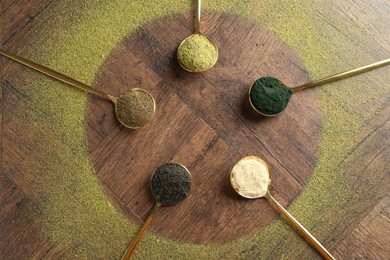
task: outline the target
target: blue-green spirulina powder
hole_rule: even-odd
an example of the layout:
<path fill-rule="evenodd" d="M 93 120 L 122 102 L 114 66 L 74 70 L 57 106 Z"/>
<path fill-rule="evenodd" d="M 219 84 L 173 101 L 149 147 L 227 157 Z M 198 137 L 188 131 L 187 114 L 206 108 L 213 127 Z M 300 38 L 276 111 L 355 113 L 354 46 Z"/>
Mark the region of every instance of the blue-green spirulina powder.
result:
<path fill-rule="evenodd" d="M 283 111 L 287 106 L 292 94 L 292 90 L 284 85 L 283 83 L 276 78 L 272 77 L 261 77 L 254 82 L 249 93 L 251 102 L 255 109 L 262 114 L 273 116 Z"/>

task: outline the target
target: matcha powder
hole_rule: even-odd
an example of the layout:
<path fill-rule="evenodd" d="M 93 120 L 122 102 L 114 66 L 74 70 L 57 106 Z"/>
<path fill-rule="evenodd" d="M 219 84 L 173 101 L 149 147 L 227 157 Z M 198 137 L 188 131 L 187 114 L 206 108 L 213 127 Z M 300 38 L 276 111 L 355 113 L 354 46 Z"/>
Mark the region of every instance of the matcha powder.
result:
<path fill-rule="evenodd" d="M 177 53 L 177 58 L 181 66 L 185 69 L 191 72 L 200 72 L 205 71 L 211 68 L 216 62 L 218 58 L 218 51 L 215 45 L 206 37 L 202 35 L 198 34 L 194 34 L 187 38 L 179 47 Z"/>

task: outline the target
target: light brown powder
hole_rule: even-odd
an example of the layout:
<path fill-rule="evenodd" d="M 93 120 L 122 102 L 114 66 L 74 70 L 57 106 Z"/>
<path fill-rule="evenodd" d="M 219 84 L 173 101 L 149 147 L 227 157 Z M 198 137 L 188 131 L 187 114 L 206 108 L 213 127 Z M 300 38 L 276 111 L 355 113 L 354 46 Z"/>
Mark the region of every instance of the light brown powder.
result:
<path fill-rule="evenodd" d="M 138 128 L 143 126 L 147 124 L 152 118 L 155 112 L 155 102 L 152 96 L 147 92 L 143 90 L 139 89 L 133 89 L 126 92 L 119 97 L 116 110 L 118 119 L 122 124 L 128 127 L 133 128 Z"/>

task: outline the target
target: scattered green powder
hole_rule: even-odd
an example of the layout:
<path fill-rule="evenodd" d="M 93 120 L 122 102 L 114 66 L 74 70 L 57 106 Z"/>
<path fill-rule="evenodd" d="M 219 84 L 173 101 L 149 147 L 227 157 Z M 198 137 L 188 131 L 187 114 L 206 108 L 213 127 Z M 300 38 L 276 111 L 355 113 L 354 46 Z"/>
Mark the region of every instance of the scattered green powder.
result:
<path fill-rule="evenodd" d="M 136 89 L 132 89 L 119 96 L 116 110 L 118 119 L 122 124 L 128 127 L 133 128 L 138 128 L 143 126 L 147 124 L 152 118 L 155 112 L 155 102 L 152 96 L 148 92 L 141 90 Z"/>
<path fill-rule="evenodd" d="M 137 227 L 118 211 L 104 194 L 89 163 L 86 141 L 86 130 L 83 124 L 84 116 L 80 111 L 87 107 L 87 97 L 60 84 L 34 74 L 34 80 L 25 93 L 33 108 L 31 117 L 26 117 L 23 110 L 14 120 L 19 120 L 24 133 L 36 133 L 35 129 L 52 130 L 60 140 L 53 144 L 46 133 L 38 138 L 49 145 L 33 151 L 40 154 L 41 169 L 31 169 L 31 188 L 39 190 L 43 199 L 39 200 L 46 232 L 54 242 L 69 241 L 69 247 L 64 250 L 66 258 L 91 258 L 114 259 L 120 256 Z M 368 209 L 374 200 L 371 195 L 381 196 L 385 183 L 374 174 L 358 176 L 361 183 L 376 180 L 376 190 L 358 197 L 351 191 L 351 178 L 356 178 L 342 162 L 355 145 L 356 135 L 372 116 L 384 107 L 378 106 L 362 114 L 353 113 L 355 107 L 387 93 L 390 75 L 372 76 L 382 81 L 373 83 L 364 76 L 341 88 L 338 83 L 317 90 L 320 97 L 324 121 L 317 165 L 311 179 L 289 210 L 315 233 L 321 234 L 320 238 L 332 237 L 330 231 L 344 223 L 349 213 L 345 211 L 345 201 L 359 206 L 359 210 Z M 33 22 L 42 23 L 35 32 L 26 39 L 26 48 L 30 55 L 25 56 L 88 83 L 92 83 L 96 72 L 115 45 L 144 22 L 174 13 L 191 12 L 191 1 L 182 0 L 174 3 L 168 0 L 141 3 L 137 1 L 93 2 L 78 1 L 53 1 Z M 312 77 L 319 78 L 363 64 L 373 62 L 369 58 L 388 55 L 373 38 L 367 37 L 366 29 L 356 28 L 348 15 L 335 14 L 334 9 L 345 9 L 341 2 L 333 1 L 263 0 L 260 9 L 258 1 L 206 1 L 204 9 L 244 16 L 271 29 L 296 51 Z M 302 254 L 300 248 L 306 246 L 299 236 L 293 236 L 289 225 L 279 219 L 257 233 L 223 245 L 201 245 L 181 243 L 147 232 L 134 257 L 140 259 L 159 259 L 163 256 L 167 259 L 221 259 L 227 256 L 238 259 L 279 258 L 287 259 L 312 257 L 309 249 Z M 26 124 L 26 118 L 36 118 L 30 124 Z M 69 148 L 69 152 L 63 153 L 63 144 Z M 356 88 L 364 94 L 356 96 Z M 75 168 L 75 159 L 81 167 Z"/>
<path fill-rule="evenodd" d="M 181 165 L 173 163 L 169 163 L 161 166 L 156 170 L 152 177 L 151 182 L 151 188 L 154 196 L 158 202 L 165 206 L 173 205 L 179 202 L 188 196 L 191 186 L 191 177 L 189 171 Z"/>
<path fill-rule="evenodd" d="M 184 41 L 179 47 L 177 53 L 177 58 L 182 67 L 189 71 L 194 72 L 202 72 L 207 70 L 211 68 L 216 62 L 218 58 L 218 51 L 215 45 L 206 37 L 202 35 L 198 34 L 193 34 Z"/>
<path fill-rule="evenodd" d="M 45 100 L 51 102 L 45 111 L 35 107 L 40 97 L 30 93 L 22 105 L 15 103 L 13 111 L 13 126 L 23 130 L 25 138 L 17 139 L 22 143 L 15 143 L 26 151 L 33 149 L 34 155 L 33 167 L 29 167 L 30 163 L 23 159 L 23 176 L 18 177 L 29 183 L 28 189 L 24 190 L 27 196 L 33 196 L 34 203 L 39 207 L 45 225 L 42 231 L 51 238 L 56 251 L 59 242 L 74 257 L 66 256 L 70 258 L 87 257 L 97 259 L 105 258 L 109 255 L 119 257 L 120 253 L 127 244 L 129 239 L 135 230 L 123 215 L 107 198 L 96 175 L 91 174 L 91 167 L 88 154 L 83 143 L 86 143 L 83 122 L 83 115 L 79 101 L 83 102 L 86 95 L 65 86 L 46 77 L 40 81 L 39 87 L 47 90 L 46 95 Z M 107 248 L 97 250 L 96 245 L 112 244 Z M 63 88 L 65 96 L 57 95 L 59 88 Z M 12 169 L 10 173 L 15 176 L 21 175 L 18 169 L 15 173 Z M 67 102 L 66 110 L 58 109 L 63 107 L 62 102 Z M 71 129 L 72 133 L 67 135 L 65 129 Z M 28 74 L 37 74 L 28 70 Z M 116 221 L 106 221 L 111 219 Z"/>
<path fill-rule="evenodd" d="M 272 77 L 262 77 L 254 82 L 252 86 L 249 94 L 251 103 L 258 112 L 265 115 L 273 116 L 278 114 L 284 110 L 287 106 L 293 92 L 290 88 L 286 87 L 283 83 L 276 78 Z"/>

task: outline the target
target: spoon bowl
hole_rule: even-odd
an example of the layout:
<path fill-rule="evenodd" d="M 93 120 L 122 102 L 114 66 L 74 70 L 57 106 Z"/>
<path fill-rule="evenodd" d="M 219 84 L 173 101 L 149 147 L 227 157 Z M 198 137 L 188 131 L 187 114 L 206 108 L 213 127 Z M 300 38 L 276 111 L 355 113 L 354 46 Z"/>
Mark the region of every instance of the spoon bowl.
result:
<path fill-rule="evenodd" d="M 265 195 L 268 188 L 270 182 L 270 178 L 269 171 L 267 164 L 261 159 L 255 156 L 248 156 L 241 159 L 236 163 L 231 171 L 230 178 L 231 184 L 233 188 L 240 196 L 251 199 L 261 198 Z M 246 170 L 247 166 L 252 169 L 256 169 L 256 171 Z"/>
<path fill-rule="evenodd" d="M 154 98 L 149 92 L 144 89 L 140 88 L 135 88 L 128 90 L 119 96 L 114 103 L 116 116 L 119 122 L 126 127 L 132 129 L 137 129 L 146 125 L 151 120 L 155 113 L 156 108 L 156 104 Z"/>
<path fill-rule="evenodd" d="M 293 91 L 289 88 L 282 82 L 276 78 L 272 77 L 261 77 L 253 82 L 249 90 L 249 101 L 252 108 L 258 113 L 264 116 L 275 116 L 281 113 L 287 106 L 289 102 L 292 95 Z"/>
<path fill-rule="evenodd" d="M 273 198 L 269 191 L 269 186 L 271 182 L 268 165 L 263 160 L 255 156 L 248 156 L 239 160 L 234 166 L 230 174 L 230 181 L 233 188 L 238 194 L 246 198 L 253 199 L 264 197 L 268 199 L 286 218 L 317 251 L 326 259 L 335 259 L 318 240 L 312 235 L 286 210 Z"/>
<path fill-rule="evenodd" d="M 127 260 L 131 257 L 151 222 L 161 206 L 171 206 L 176 204 L 186 198 L 191 188 L 192 182 L 191 174 L 186 167 L 180 164 L 172 163 L 161 165 L 153 174 L 150 183 L 151 190 L 156 201 L 155 206 L 128 248 L 122 258 L 122 260 Z"/>
<path fill-rule="evenodd" d="M 195 33 L 191 35 L 182 41 L 179 46 L 177 52 L 177 59 L 181 67 L 185 70 L 189 72 L 203 72 L 208 70 L 213 67 L 216 63 L 218 59 L 218 49 L 214 42 L 207 37 L 202 34 L 200 30 L 201 1 L 202 0 L 197 0 L 197 10 L 195 22 Z"/>
<path fill-rule="evenodd" d="M 287 87 L 283 82 L 273 77 L 262 77 L 254 81 L 249 90 L 249 101 L 252 108 L 258 113 L 264 116 L 275 116 L 281 113 L 287 106 L 293 93 L 299 91 L 309 88 L 329 83 L 350 77 L 382 67 L 390 64 L 390 59 L 386 59 L 381 61 L 347 71 L 333 75 L 328 77 L 291 88 Z"/>
<path fill-rule="evenodd" d="M 146 90 L 139 88 L 135 88 L 128 90 L 118 97 L 113 96 L 105 93 L 54 70 L 13 54 L 0 49 L 0 54 L 24 65 L 41 73 L 77 88 L 109 100 L 114 104 L 116 117 L 123 126 L 133 129 L 137 129 L 147 124 L 151 120 L 155 113 L 156 107 L 155 101 L 152 95 Z"/>
<path fill-rule="evenodd" d="M 213 67 L 216 63 L 218 59 L 218 49 L 216 45 L 208 38 L 200 33 L 196 33 L 191 35 L 182 41 L 178 48 L 177 55 L 177 59 L 181 67 L 185 70 L 189 72 L 203 72 L 208 70 Z"/>

